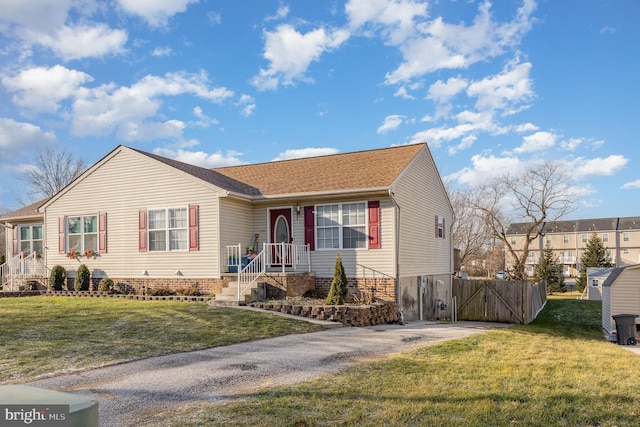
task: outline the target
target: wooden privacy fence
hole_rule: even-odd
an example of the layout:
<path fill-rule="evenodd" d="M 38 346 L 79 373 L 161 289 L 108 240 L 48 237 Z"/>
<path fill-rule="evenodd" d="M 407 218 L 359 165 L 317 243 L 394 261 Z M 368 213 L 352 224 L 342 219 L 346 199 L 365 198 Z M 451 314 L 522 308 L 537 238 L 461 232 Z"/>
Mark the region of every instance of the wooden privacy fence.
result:
<path fill-rule="evenodd" d="M 455 299 L 457 320 L 488 321 L 502 322 L 516 324 L 529 324 L 535 319 L 546 303 L 546 283 L 533 284 L 526 281 L 508 281 L 474 280 L 453 279 L 452 288 L 452 295 Z"/>

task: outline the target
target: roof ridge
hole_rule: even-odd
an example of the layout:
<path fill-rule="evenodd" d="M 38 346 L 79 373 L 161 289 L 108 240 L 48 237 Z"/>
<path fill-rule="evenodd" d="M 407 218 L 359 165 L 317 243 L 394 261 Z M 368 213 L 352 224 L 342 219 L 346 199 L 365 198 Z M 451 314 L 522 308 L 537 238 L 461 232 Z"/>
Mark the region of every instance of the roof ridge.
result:
<path fill-rule="evenodd" d="M 289 159 L 273 160 L 254 163 L 247 163 L 239 165 L 234 165 L 211 168 L 213 170 L 218 170 L 252 166 L 256 166 L 275 163 L 296 162 L 305 160 L 326 158 L 336 156 L 343 156 L 364 154 L 372 152 L 387 150 L 395 150 L 403 148 L 409 148 L 415 146 L 428 145 L 424 142 L 419 142 L 421 143 L 406 144 L 394 146 L 375 148 L 357 151 L 327 154 L 295 158 Z"/>

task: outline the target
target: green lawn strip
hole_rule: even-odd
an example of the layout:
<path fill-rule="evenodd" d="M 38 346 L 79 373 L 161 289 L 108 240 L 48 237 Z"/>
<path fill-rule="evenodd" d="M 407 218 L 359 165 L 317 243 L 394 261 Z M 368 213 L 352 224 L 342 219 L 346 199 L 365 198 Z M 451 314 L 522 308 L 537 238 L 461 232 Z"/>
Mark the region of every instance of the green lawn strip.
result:
<path fill-rule="evenodd" d="M 294 333 L 309 332 L 322 329 L 322 327 L 273 315 L 229 308 L 210 308 L 204 303 L 161 301 L 142 301 L 102 298 L 31 297 L 27 298 L 5 298 L 0 301 L 0 312 L 4 321 L 0 333 L 0 383 L 24 381 L 35 376 L 60 371 L 78 369 L 138 358 L 206 348 Z"/>
<path fill-rule="evenodd" d="M 338 425 L 415 426 L 429 425 L 448 426 L 635 426 L 640 424 L 640 377 L 636 372 L 639 356 L 605 341 L 599 330 L 600 302 L 551 299 L 535 323 L 493 331 L 468 338 L 426 347 L 378 362 L 364 364 L 339 374 L 294 386 L 270 389 L 247 399 L 222 405 L 203 406 L 194 413 L 175 416 L 172 421 L 175 426 L 211 425 L 330 426 Z"/>

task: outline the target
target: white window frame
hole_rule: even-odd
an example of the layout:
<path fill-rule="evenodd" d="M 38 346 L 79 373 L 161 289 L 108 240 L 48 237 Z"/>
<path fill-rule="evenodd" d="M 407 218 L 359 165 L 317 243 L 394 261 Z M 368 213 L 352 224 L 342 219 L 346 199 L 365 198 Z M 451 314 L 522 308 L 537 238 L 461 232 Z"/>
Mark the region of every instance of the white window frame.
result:
<path fill-rule="evenodd" d="M 630 239 L 630 233 L 628 232 L 623 232 L 623 241 L 628 242 Z"/>
<path fill-rule="evenodd" d="M 627 248 L 623 248 L 622 251 L 623 254 L 627 254 L 629 253 L 629 249 Z"/>
<path fill-rule="evenodd" d="M 355 201 L 353 202 L 345 202 L 331 203 L 315 205 L 314 209 L 316 217 L 314 234 L 315 240 L 315 249 L 320 251 L 325 250 L 367 250 L 369 245 L 368 232 L 369 228 L 368 205 L 366 201 Z M 363 234 L 365 237 L 363 247 L 347 248 L 344 247 L 344 229 L 358 228 L 363 227 Z M 363 205 L 364 213 L 364 223 L 359 223 L 344 225 L 344 207 L 348 205 Z M 327 225 L 319 225 L 319 219 L 324 218 L 319 216 L 320 211 L 325 207 L 332 207 L 337 205 L 337 219 L 335 219 L 335 224 Z M 319 230 L 328 230 L 330 229 L 336 229 L 338 233 L 337 238 L 338 247 L 328 247 L 324 244 L 329 240 L 319 238 L 320 233 Z"/>
<path fill-rule="evenodd" d="M 516 244 L 516 237 L 514 237 L 512 236 L 510 240 L 511 244 L 514 245 Z"/>
<path fill-rule="evenodd" d="M 581 236 L 581 240 L 584 244 L 585 243 L 588 241 L 588 235 L 586 234 L 582 234 Z"/>
<path fill-rule="evenodd" d="M 41 223 L 34 223 L 30 224 L 25 224 L 19 225 L 17 230 L 18 236 L 17 235 L 18 245 L 18 253 L 22 252 L 26 255 L 30 255 L 34 250 L 34 242 L 40 242 L 40 250 L 35 252 L 38 252 L 38 256 L 42 256 L 44 248 L 44 225 Z M 41 237 L 40 239 L 35 239 L 33 231 L 34 227 L 40 227 Z M 29 239 L 22 239 L 22 230 L 29 228 Z M 29 247 L 28 251 L 23 248 L 23 242 L 28 242 Z"/>
<path fill-rule="evenodd" d="M 607 233 L 603 233 L 602 235 L 602 239 L 603 243 L 609 241 L 609 234 Z"/>
<path fill-rule="evenodd" d="M 563 238 L 563 242 L 564 244 L 568 244 L 570 239 L 569 236 L 570 235 L 564 235 Z"/>
<path fill-rule="evenodd" d="M 597 279 L 592 279 L 591 282 L 591 286 L 594 287 L 598 287 L 599 285 L 599 280 Z"/>
<path fill-rule="evenodd" d="M 170 207 L 159 207 L 147 209 L 147 230 L 148 252 L 187 252 L 189 249 L 189 211 L 188 206 L 174 206 Z M 170 211 L 184 211 L 184 216 L 182 219 L 184 222 L 184 226 L 176 226 L 171 222 Z M 152 228 L 155 218 L 152 222 L 151 215 L 156 212 L 164 212 L 164 227 Z M 152 237 L 152 233 L 164 233 L 164 249 L 155 249 Z M 185 247 L 172 247 L 176 233 L 181 231 L 183 236 L 177 241 Z"/>
<path fill-rule="evenodd" d="M 444 217 L 440 216 L 438 216 L 438 238 L 440 239 L 444 239 L 444 232 L 445 234 L 444 227 Z"/>
<path fill-rule="evenodd" d="M 79 253 L 83 253 L 90 249 L 98 253 L 99 237 L 99 215 L 97 214 L 75 215 L 68 215 L 66 218 L 66 247 L 68 251 L 74 250 Z M 89 218 L 94 216 L 95 220 L 95 231 L 89 232 L 85 232 L 85 218 Z M 80 233 L 74 233 L 71 232 L 70 220 L 79 218 L 80 224 Z M 72 248 L 71 245 L 70 240 L 72 236 L 79 236 L 80 240 L 80 248 Z M 88 236 L 94 236 L 95 240 L 95 245 L 87 245 L 86 242 Z"/>
<path fill-rule="evenodd" d="M 547 245 L 551 245 L 552 241 L 552 240 L 551 236 L 547 235 L 546 237 L 545 235 L 545 242 Z"/>

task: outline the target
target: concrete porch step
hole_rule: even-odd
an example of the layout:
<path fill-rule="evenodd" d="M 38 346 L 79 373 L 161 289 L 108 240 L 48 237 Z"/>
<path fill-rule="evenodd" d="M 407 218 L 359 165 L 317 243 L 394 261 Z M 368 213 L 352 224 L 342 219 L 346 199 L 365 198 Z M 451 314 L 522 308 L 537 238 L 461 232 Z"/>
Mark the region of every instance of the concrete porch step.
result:
<path fill-rule="evenodd" d="M 210 301 L 209 305 L 220 306 L 239 305 L 243 305 L 263 299 L 265 284 L 261 282 L 254 282 L 249 288 L 245 289 L 243 293 L 240 297 L 240 301 L 238 301 L 238 282 L 230 282 L 227 287 L 223 288 L 221 293 L 216 295 L 214 300 Z"/>

